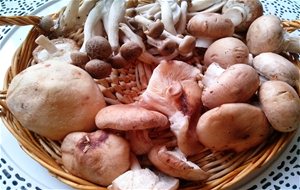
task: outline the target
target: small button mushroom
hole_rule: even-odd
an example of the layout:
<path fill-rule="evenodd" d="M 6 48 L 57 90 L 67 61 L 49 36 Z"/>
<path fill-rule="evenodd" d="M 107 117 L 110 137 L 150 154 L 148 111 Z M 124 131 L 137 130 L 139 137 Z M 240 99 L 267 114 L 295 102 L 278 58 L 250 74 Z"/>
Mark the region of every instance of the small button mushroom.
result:
<path fill-rule="evenodd" d="M 59 38 L 51 40 L 50 40 L 46 37 L 44 35 L 40 35 L 35 41 L 39 46 L 34 49 L 32 54 L 35 61 L 39 63 L 48 60 L 52 60 L 61 61 L 69 63 L 71 63 L 70 54 L 79 50 L 79 48 L 74 40 L 66 38 Z"/>
<path fill-rule="evenodd" d="M 85 45 L 85 49 L 88 55 L 91 59 L 98 59 L 103 60 L 108 58 L 112 53 L 112 49 L 107 39 L 101 36 L 94 36 L 88 40 L 87 41 Z"/>
<path fill-rule="evenodd" d="M 134 17 L 134 21 L 135 21 L 141 25 L 145 28 L 147 28 L 143 31 L 145 31 L 145 34 L 153 38 L 157 38 L 161 35 L 164 30 L 164 26 L 162 22 L 158 20 L 154 22 L 154 21 L 148 19 L 143 16 L 139 15 L 137 15 Z"/>
<path fill-rule="evenodd" d="M 261 76 L 269 80 L 278 80 L 286 82 L 292 86 L 299 90 L 300 85 L 299 84 L 299 70 L 296 65 L 295 65 L 291 62 L 282 56 L 275 53 L 267 52 L 266 53 L 262 53 L 253 58 L 253 66 Z"/>
<path fill-rule="evenodd" d="M 138 130 L 151 128 L 158 127 L 164 127 L 168 125 L 168 120 L 166 116 L 158 112 L 154 111 L 150 111 L 141 107 L 129 104 L 123 105 L 125 104 L 119 104 L 117 105 L 113 105 L 105 107 L 102 111 L 101 109 L 96 116 L 96 124 L 99 129 L 103 129 L 108 128 L 115 129 L 123 131 L 134 130 Z"/>
<path fill-rule="evenodd" d="M 251 53 L 255 55 L 265 52 L 270 52 L 279 53 L 284 51 L 296 53 L 300 53 L 300 45 L 299 40 L 300 42 L 299 36 L 294 37 L 287 32 L 284 31 L 281 25 L 281 20 L 277 16 L 271 15 L 263 15 L 255 20 L 250 26 L 247 32 L 246 38 L 247 44 Z"/>
<path fill-rule="evenodd" d="M 71 64 L 72 64 L 81 68 L 84 68 L 85 64 L 90 60 L 87 54 L 88 53 L 82 52 L 77 51 L 79 52 L 74 52 L 70 54 L 70 57 L 72 61 Z"/>
<path fill-rule="evenodd" d="M 94 78 L 97 79 L 101 79 L 107 77 L 111 74 L 112 70 L 112 66 L 108 63 L 104 61 L 96 59 L 93 59 L 86 63 L 86 65 L 84 67 L 87 72 Z"/>
<path fill-rule="evenodd" d="M 235 27 L 235 31 L 242 32 L 247 31 L 247 30 L 252 22 L 257 18 L 263 15 L 263 7 L 260 1 L 258 0 L 228 0 L 222 9 L 222 12 L 225 17 L 231 19 Z"/>
<path fill-rule="evenodd" d="M 63 165 L 70 173 L 74 175 L 90 181 L 97 184 L 104 186 L 111 184 L 113 180 L 128 170 L 130 166 L 130 149 L 129 145 L 127 141 L 121 137 L 104 131 L 99 130 L 91 133 L 79 132 L 74 132 L 67 135 L 64 139 L 61 145 L 62 157 L 62 161 Z"/>
<path fill-rule="evenodd" d="M 260 88 L 258 93 L 260 102 L 263 110 L 272 126 L 276 130 L 282 132 L 290 132 L 296 130 L 300 125 L 300 99 L 297 93 L 291 86 L 284 82 L 280 81 L 268 81 L 263 83 Z"/>
<path fill-rule="evenodd" d="M 215 62 L 218 63 L 221 67 L 225 69 L 231 65 L 238 63 L 243 63 L 247 64 L 249 61 L 249 50 L 247 46 L 240 40 L 236 38 L 232 37 L 226 37 L 215 41 L 209 46 L 204 55 L 204 64 L 207 68 L 211 63 Z"/>
<path fill-rule="evenodd" d="M 203 38 L 208 38 L 212 40 L 215 40 L 220 38 L 232 36 L 234 32 L 234 26 L 230 19 L 228 19 L 217 13 L 198 13 L 198 14 L 192 17 L 189 21 L 187 25 L 187 31 L 192 35 L 196 37 Z"/>
<path fill-rule="evenodd" d="M 151 162 L 156 168 L 162 172 L 174 177 L 182 178 L 183 179 L 193 181 L 204 180 L 208 178 L 209 174 L 201 169 L 199 166 L 192 162 L 187 160 L 187 159 L 183 153 L 177 148 L 173 150 L 168 150 L 166 146 L 164 145 L 157 145 L 152 148 L 148 155 L 148 157 Z"/>
<path fill-rule="evenodd" d="M 43 136 L 53 140 L 60 140 L 69 133 L 75 131 L 90 131 L 96 128 L 95 123 L 95 117 L 98 111 L 105 106 L 104 98 L 98 86 L 87 72 L 75 66 L 64 62 L 52 61 L 47 61 L 42 63 L 36 64 L 27 68 L 16 76 L 11 82 L 8 89 L 6 102 L 9 109 L 24 127 Z"/>
<path fill-rule="evenodd" d="M 267 139 L 271 132 L 271 128 L 265 115 L 261 109 L 252 105 L 244 103 L 230 103 L 228 104 L 224 104 L 219 107 L 217 107 L 206 112 L 201 116 L 198 122 L 197 128 L 197 132 L 199 140 L 203 145 L 215 151 L 222 151 L 231 150 L 236 152 L 240 152 L 245 151 L 262 143 Z"/>

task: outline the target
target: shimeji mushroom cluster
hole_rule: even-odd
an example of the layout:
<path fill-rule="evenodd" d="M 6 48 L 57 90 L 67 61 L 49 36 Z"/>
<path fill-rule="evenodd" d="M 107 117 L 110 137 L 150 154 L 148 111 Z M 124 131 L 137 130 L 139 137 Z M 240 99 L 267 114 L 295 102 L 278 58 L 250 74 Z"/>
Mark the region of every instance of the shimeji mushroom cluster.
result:
<path fill-rule="evenodd" d="M 60 64 L 73 71 L 64 79 L 62 70 L 57 82 L 63 85 L 57 86 L 52 82 L 55 75 L 40 74 L 32 75 L 30 69 L 13 80 L 7 95 L 8 107 L 21 123 L 25 127 L 39 134 L 55 140 L 62 140 L 62 163 L 65 169 L 75 175 L 111 189 L 178 189 L 179 179 L 198 181 L 213 179 L 212 172 L 188 160 L 189 156 L 197 155 L 206 147 L 214 152 L 223 151 L 243 152 L 259 145 L 275 132 L 292 132 L 300 126 L 299 68 L 283 56 L 286 53 L 300 53 L 300 39 L 284 31 L 280 24 L 280 19 L 271 15 L 264 15 L 261 3 L 255 0 L 214 0 L 210 1 L 194 0 L 158 0 L 145 3 L 139 1 L 113 0 L 84 0 L 81 5 L 78 0 L 72 0 L 56 21 L 47 16 L 41 20 L 41 27 L 51 36 L 60 36 L 51 40 L 42 35 L 35 41 L 39 45 L 33 52 L 34 59 L 42 68 L 31 69 L 37 72 L 54 72 L 61 69 L 55 64 Z M 135 102 L 129 104 L 99 105 L 98 110 L 90 111 L 92 105 L 80 106 L 84 102 L 104 101 L 102 96 L 93 91 L 89 92 L 81 91 L 94 89 L 96 83 L 92 79 L 101 79 L 109 76 L 114 69 L 128 68 L 142 62 L 154 68 L 148 83 L 140 93 Z M 61 135 L 47 135 L 56 132 L 54 126 L 58 127 L 70 121 L 74 126 L 78 123 L 94 123 L 96 124 L 74 130 L 63 130 Z M 65 36 L 83 27 L 83 43 L 78 46 L 75 42 L 61 36 Z M 74 103 L 77 107 L 52 106 L 60 103 L 62 98 L 70 104 Z M 77 72 L 78 68 L 86 70 L 90 74 L 90 78 L 81 79 L 84 74 Z M 35 97 L 35 102 L 18 92 L 25 90 Z M 47 119 L 51 119 L 50 130 L 43 124 Z M 44 87 L 40 88 L 36 80 L 40 80 Z M 68 121 L 62 121 L 68 112 Z M 91 116 L 87 122 L 86 113 Z M 81 88 L 82 83 L 89 87 Z M 65 95 L 75 97 L 66 99 Z M 76 117 L 85 117 L 82 121 Z M 41 121 L 32 123 L 32 119 Z M 68 83 L 72 80 L 78 83 Z M 22 85 L 27 85 L 23 90 Z"/>

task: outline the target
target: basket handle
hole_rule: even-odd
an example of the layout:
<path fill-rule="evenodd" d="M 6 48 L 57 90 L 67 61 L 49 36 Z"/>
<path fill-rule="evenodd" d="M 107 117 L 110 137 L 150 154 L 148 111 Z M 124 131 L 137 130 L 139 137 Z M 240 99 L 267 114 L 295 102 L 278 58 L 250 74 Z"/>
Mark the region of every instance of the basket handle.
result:
<path fill-rule="evenodd" d="M 13 25 L 22 26 L 31 25 L 38 26 L 40 22 L 41 18 L 42 17 L 36 16 L 0 16 L 0 26 L 5 25 Z"/>

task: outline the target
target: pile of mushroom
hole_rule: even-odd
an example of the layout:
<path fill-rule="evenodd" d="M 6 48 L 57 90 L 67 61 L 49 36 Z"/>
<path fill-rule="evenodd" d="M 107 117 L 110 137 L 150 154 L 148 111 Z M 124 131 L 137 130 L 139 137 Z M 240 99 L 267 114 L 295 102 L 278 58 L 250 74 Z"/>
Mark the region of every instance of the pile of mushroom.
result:
<path fill-rule="evenodd" d="M 39 45 L 33 52 L 34 60 L 39 64 L 55 62 L 73 64 L 85 74 L 89 74 L 99 86 L 105 96 L 115 97 L 101 86 L 101 79 L 117 80 L 114 71 L 135 69 L 133 83 L 137 84 L 135 96 L 127 101 L 107 101 L 106 107 L 100 106 L 93 118 L 97 129 L 89 130 L 70 130 L 70 134 L 64 134 L 53 140 L 61 140 L 64 136 L 61 147 L 63 167 L 70 173 L 111 189 L 137 189 L 141 188 L 158 189 L 177 189 L 182 179 L 186 181 L 208 181 L 214 173 L 193 163 L 189 158 L 207 149 L 213 152 L 225 152 L 241 153 L 256 147 L 275 133 L 296 131 L 300 124 L 300 83 L 299 68 L 285 57 L 287 52 L 300 53 L 299 38 L 291 37 L 287 40 L 288 35 L 280 25 L 280 19 L 271 15 L 263 15 L 262 4 L 257 0 L 216 0 L 210 1 L 194 0 L 190 1 L 162 0 L 144 2 L 127 0 L 102 0 L 96 1 L 84 0 L 81 6 L 76 0 L 71 2 L 56 21 L 46 17 L 42 20 L 41 25 L 54 39 L 50 40 L 44 36 L 40 36 L 35 42 Z M 11 85 L 12 89 L 8 91 L 8 100 L 23 107 L 16 92 L 17 85 Z M 67 38 L 71 32 L 83 31 L 82 39 L 76 42 Z M 15 113 L 16 118 L 24 123 L 22 113 Z M 56 116 L 52 119 L 63 120 L 64 115 Z M 9 108 L 14 111 L 14 105 L 8 104 Z M 278 39 L 269 36 L 274 33 Z M 53 137 L 44 133 L 39 133 L 44 136 Z M 57 34 L 64 37 L 55 39 Z M 145 180 L 150 183 L 141 184 Z M 82 84 L 80 78 L 77 84 Z"/>

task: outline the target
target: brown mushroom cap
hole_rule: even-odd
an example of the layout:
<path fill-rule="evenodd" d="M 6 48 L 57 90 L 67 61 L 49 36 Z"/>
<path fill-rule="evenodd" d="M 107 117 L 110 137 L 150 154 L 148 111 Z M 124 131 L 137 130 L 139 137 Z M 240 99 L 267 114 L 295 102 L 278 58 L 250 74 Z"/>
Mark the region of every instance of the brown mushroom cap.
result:
<path fill-rule="evenodd" d="M 87 54 L 88 53 L 83 52 L 79 52 L 80 51 L 76 52 L 72 52 L 70 55 L 71 60 L 73 61 L 70 63 L 81 68 L 84 68 L 85 64 L 90 60 Z"/>
<path fill-rule="evenodd" d="M 246 15 L 243 15 L 246 17 L 243 22 L 236 26 L 235 29 L 237 31 L 241 32 L 246 31 L 254 20 L 259 17 L 263 15 L 263 7 L 260 1 L 258 0 L 228 0 L 226 4 L 223 6 L 222 11 L 223 14 L 226 14 L 227 11 L 231 9 L 236 7 L 238 8 L 240 7 L 246 10 Z"/>
<path fill-rule="evenodd" d="M 178 150 L 172 151 L 167 150 L 166 146 L 162 145 L 157 145 L 152 148 L 148 155 L 148 157 L 154 166 L 161 171 L 171 176 L 193 181 L 204 180 L 206 179 L 210 176 L 198 166 L 195 164 L 187 160 L 183 154 L 179 151 Z"/>
<path fill-rule="evenodd" d="M 95 183 L 101 185 L 106 186 L 112 183 L 112 181 L 120 175 L 128 170 L 130 166 L 130 149 L 129 145 L 125 139 L 116 135 L 108 133 L 104 131 L 99 130 L 92 133 L 76 132 L 68 134 L 64 139 L 61 146 L 62 156 L 62 162 L 64 166 L 68 171 L 74 175 L 78 176 Z"/>
<path fill-rule="evenodd" d="M 275 53 L 269 52 L 265 52 L 267 53 L 262 53 L 256 56 L 253 60 L 253 66 L 261 76 L 265 77 L 266 79 L 273 80 L 278 80 L 286 82 L 292 86 L 294 87 L 298 87 L 299 83 L 299 70 L 296 65 L 295 65 L 287 59 L 282 56 Z"/>
<path fill-rule="evenodd" d="M 100 79 L 107 77 L 111 74 L 112 68 L 111 64 L 108 63 L 104 61 L 96 59 L 93 59 L 86 63 L 86 64 L 84 68 L 93 78 Z"/>
<path fill-rule="evenodd" d="M 225 69 L 231 65 L 238 63 L 248 63 L 249 61 L 249 51 L 247 46 L 240 40 L 236 38 L 232 37 L 226 37 L 218 40 L 217 40 L 210 45 L 206 51 L 204 57 L 204 64 L 207 68 L 211 63 L 215 62 L 218 63 L 221 67 Z"/>
<path fill-rule="evenodd" d="M 236 64 L 231 66 L 227 69 L 217 78 L 215 83 L 207 87 L 205 87 L 202 96 L 203 105 L 209 108 L 213 108 L 221 105 L 225 103 L 245 102 L 249 100 L 255 93 L 259 87 L 260 82 L 259 77 L 255 69 L 248 65 L 244 64 Z"/>
<path fill-rule="evenodd" d="M 41 46 L 37 46 L 33 51 L 33 57 L 36 62 L 41 62 L 49 60 L 60 61 L 71 63 L 72 61 L 70 57 L 70 54 L 79 50 L 79 47 L 74 40 L 66 38 L 58 38 L 56 39 L 50 40 L 56 47 L 59 50 L 51 54 L 51 53 L 46 52 L 48 51 Z"/>
<path fill-rule="evenodd" d="M 234 32 L 234 26 L 230 19 L 228 19 L 217 13 L 198 13 L 198 14 L 192 17 L 189 21 L 187 25 L 187 29 L 190 34 L 196 37 L 203 37 L 215 39 L 218 39 L 223 37 L 232 36 Z"/>
<path fill-rule="evenodd" d="M 87 41 L 85 45 L 85 49 L 88 55 L 91 59 L 101 59 L 99 60 L 107 59 L 112 53 L 112 49 L 107 39 L 101 36 L 94 36 L 88 40 Z"/>
<path fill-rule="evenodd" d="M 24 127 L 41 135 L 54 140 L 59 140 L 69 133 L 75 131 L 90 131 L 96 128 L 94 119 L 98 111 L 105 106 L 104 98 L 99 88 L 90 75 L 82 69 L 70 64 L 63 62 L 51 61 L 47 61 L 29 67 L 13 78 L 8 89 L 7 96 L 7 105 L 10 110 L 22 125 Z"/>
<path fill-rule="evenodd" d="M 101 129 L 108 128 L 120 130 L 135 130 L 167 126 L 168 122 L 168 118 L 162 114 L 158 112 L 154 111 L 150 111 L 141 107 L 136 106 L 128 104 L 127 105 L 121 104 L 117 104 L 119 105 L 114 105 L 108 106 L 99 111 L 96 117 L 96 123 L 97 127 Z"/>
<path fill-rule="evenodd" d="M 272 52 L 277 53 L 281 52 L 281 46 L 284 40 L 283 35 L 283 30 L 281 26 L 281 22 L 279 18 L 277 16 L 271 15 L 263 15 L 255 20 L 250 26 L 247 32 L 247 34 L 246 39 L 249 50 L 252 54 L 257 55 L 264 52 Z"/>
<path fill-rule="evenodd" d="M 273 128 L 278 131 L 283 132 L 290 132 L 296 130 L 300 125 L 300 99 L 297 93 L 291 86 L 284 82 L 280 81 L 267 81 L 262 84 L 259 90 L 259 98 L 262 108 Z"/>
<path fill-rule="evenodd" d="M 244 103 L 231 103 L 227 104 L 224 104 L 219 107 L 214 108 L 204 113 L 200 118 L 198 122 L 197 128 L 197 132 L 199 140 L 203 145 L 213 150 L 218 151 L 232 150 L 236 152 L 241 152 L 249 149 L 262 143 L 269 135 L 271 131 L 268 121 L 262 110 L 260 108 Z"/>
<path fill-rule="evenodd" d="M 130 41 L 126 42 L 120 47 L 120 51 L 119 49 L 121 55 L 125 60 L 130 61 L 135 60 L 142 54 L 143 50 L 137 43 Z"/>

